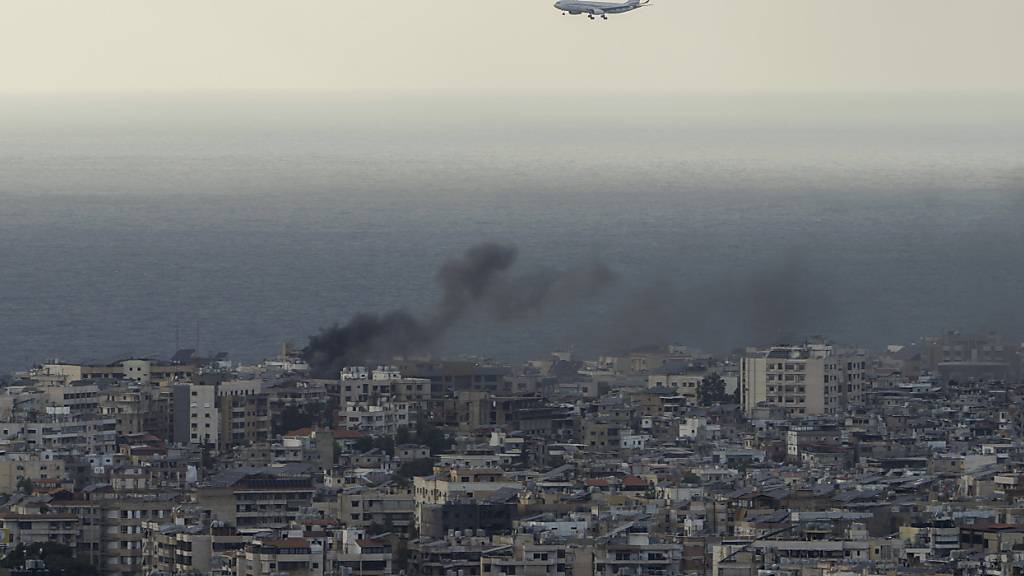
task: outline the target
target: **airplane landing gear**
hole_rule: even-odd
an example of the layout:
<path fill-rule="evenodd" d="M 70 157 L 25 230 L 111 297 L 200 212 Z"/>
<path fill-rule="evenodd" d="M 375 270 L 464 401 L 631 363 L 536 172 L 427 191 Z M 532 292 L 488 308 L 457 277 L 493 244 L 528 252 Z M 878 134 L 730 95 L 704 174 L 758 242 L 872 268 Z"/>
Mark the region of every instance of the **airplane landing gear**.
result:
<path fill-rule="evenodd" d="M 607 15 L 602 14 L 601 17 L 604 20 L 608 20 L 608 19 Z"/>
<path fill-rule="evenodd" d="M 595 19 L 594 15 L 590 14 L 592 15 L 588 15 L 588 18 L 592 20 L 596 20 Z"/>

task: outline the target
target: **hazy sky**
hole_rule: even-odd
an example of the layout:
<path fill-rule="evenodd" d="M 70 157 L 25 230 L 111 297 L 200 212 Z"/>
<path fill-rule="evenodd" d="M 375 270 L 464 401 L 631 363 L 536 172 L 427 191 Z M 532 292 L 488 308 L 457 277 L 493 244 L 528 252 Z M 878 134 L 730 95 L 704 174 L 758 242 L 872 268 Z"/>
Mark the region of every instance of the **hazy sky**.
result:
<path fill-rule="evenodd" d="M 1024 91 L 1024 77 L 1019 68 L 1024 49 L 1024 0 L 655 0 L 655 8 L 601 22 L 559 16 L 547 0 L 0 0 L 0 91 L 332 90 L 377 92 L 398 90 L 499 91 L 583 90 L 656 92 L 697 91 L 908 91 L 927 90 Z"/>

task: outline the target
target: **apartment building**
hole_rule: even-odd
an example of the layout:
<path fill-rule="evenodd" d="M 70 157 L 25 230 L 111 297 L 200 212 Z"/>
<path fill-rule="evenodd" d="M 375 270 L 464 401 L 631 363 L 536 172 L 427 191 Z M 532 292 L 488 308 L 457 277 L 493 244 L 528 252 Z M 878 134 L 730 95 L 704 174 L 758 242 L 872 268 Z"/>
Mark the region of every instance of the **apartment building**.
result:
<path fill-rule="evenodd" d="M 278 467 L 252 468 L 236 468 L 215 475 L 199 486 L 194 493 L 196 505 L 211 512 L 214 518 L 242 529 L 257 528 L 279 529 L 287 527 L 289 523 L 311 513 L 312 499 L 315 491 L 307 465 L 289 465 Z"/>
<path fill-rule="evenodd" d="M 0 512 L 0 543 L 12 548 L 20 544 L 38 544 L 50 542 L 56 542 L 74 549 L 78 546 L 79 520 L 76 516 L 61 514 L 23 514 L 12 512 Z"/>
<path fill-rule="evenodd" d="M 173 439 L 177 442 L 210 447 L 222 454 L 230 453 L 231 448 L 269 441 L 272 423 L 271 405 L 273 400 L 261 380 L 234 380 L 214 383 L 192 383 L 175 386 L 173 390 L 174 416 Z"/>
<path fill-rule="evenodd" d="M 339 492 L 338 497 L 339 520 L 349 527 L 365 529 L 374 526 L 384 527 L 389 532 L 409 533 L 415 525 L 416 500 L 412 489 L 388 486 L 380 487 L 352 487 Z"/>
<path fill-rule="evenodd" d="M 458 423 L 463 430 L 496 429 L 542 434 L 567 426 L 571 419 L 567 410 L 561 407 L 550 405 L 542 396 L 500 396 L 478 390 L 459 391 L 456 401 L 456 411 Z"/>
<path fill-rule="evenodd" d="M 50 513 L 78 517 L 80 530 L 77 537 L 77 555 L 99 568 L 102 574 L 123 574 L 137 576 L 144 574 L 143 557 L 143 524 L 150 521 L 168 522 L 177 503 L 178 495 L 174 493 L 163 493 L 155 491 L 115 491 L 109 487 L 101 487 L 76 495 L 66 492 L 49 501 L 46 505 Z"/>
<path fill-rule="evenodd" d="M 620 448 L 623 432 L 628 430 L 628 424 L 617 420 L 595 419 L 588 419 L 582 422 L 582 442 L 589 448 L 602 451 L 616 451 Z"/>
<path fill-rule="evenodd" d="M 73 417 L 66 408 L 50 407 L 46 415 L 24 422 L 10 422 L 0 423 L 0 439 L 11 440 L 21 440 L 28 451 L 51 451 L 59 453 L 96 454 L 112 454 L 116 452 L 117 429 L 115 419 L 96 416 Z"/>
<path fill-rule="evenodd" d="M 647 388 L 671 390 L 674 394 L 685 398 L 690 405 L 696 405 L 698 401 L 699 390 L 704 376 L 704 372 L 673 371 L 664 369 L 659 369 L 647 375 Z"/>
<path fill-rule="evenodd" d="M 1018 376 L 1021 363 L 1020 348 L 996 333 L 971 334 L 952 331 L 937 337 L 924 338 L 921 346 L 922 364 L 929 371 L 940 376 L 944 380 L 990 379 L 1001 380 Z"/>
<path fill-rule="evenodd" d="M 230 556 L 243 548 L 250 538 L 241 534 L 233 527 L 220 524 L 206 525 L 202 524 L 173 522 L 169 523 L 151 521 L 143 523 L 143 564 L 146 574 L 157 572 L 176 574 L 209 573 L 230 564 Z"/>
<path fill-rule="evenodd" d="M 62 459 L 54 458 L 52 453 L 46 452 L 33 452 L 31 453 L 11 453 L 0 455 L 0 493 L 13 494 L 19 491 L 26 482 L 37 485 L 51 481 L 66 481 L 65 463 Z"/>
<path fill-rule="evenodd" d="M 92 381 L 77 381 L 43 386 L 42 390 L 48 406 L 64 407 L 69 415 L 77 417 L 96 414 L 99 410 L 101 394 L 99 385 Z"/>
<path fill-rule="evenodd" d="M 324 548 L 319 544 L 303 538 L 285 538 L 281 539 L 264 539 L 252 540 L 236 557 L 236 576 L 272 576 L 283 574 L 291 576 L 323 576 L 325 559 Z"/>
<path fill-rule="evenodd" d="M 333 548 L 328 554 L 327 563 L 330 573 L 339 575 L 348 574 L 363 576 L 389 576 L 393 570 L 392 545 L 383 540 L 368 537 L 365 531 L 351 528 L 340 531 Z"/>
<path fill-rule="evenodd" d="M 573 573 L 573 556 L 568 546 L 548 544 L 535 544 L 531 542 L 510 544 L 493 548 L 482 554 L 480 561 L 480 573 L 484 576 L 568 576 Z"/>
<path fill-rule="evenodd" d="M 100 391 L 98 408 L 103 417 L 115 420 L 115 428 L 119 436 L 125 436 L 147 432 L 165 439 L 169 434 L 166 400 L 160 400 L 159 389 L 147 385 L 131 384 L 119 384 Z"/>
<path fill-rule="evenodd" d="M 481 576 L 481 557 L 487 551 L 493 549 L 495 545 L 490 537 L 483 536 L 482 532 L 475 537 L 472 533 L 454 532 L 441 539 L 427 538 L 420 538 L 409 543 L 409 576 L 448 576 L 453 574 L 463 576 Z"/>
<path fill-rule="evenodd" d="M 54 363 L 46 364 L 31 373 L 32 376 L 68 383 L 81 380 L 97 379 L 120 380 L 133 380 L 143 384 L 163 384 L 175 381 L 191 379 L 197 372 L 198 366 L 193 362 L 177 362 L 144 358 L 126 358 L 107 363 Z"/>
<path fill-rule="evenodd" d="M 589 549 L 592 558 L 593 576 L 619 576 L 626 574 L 633 576 L 676 576 L 682 573 L 683 545 L 674 542 L 658 541 L 646 533 L 627 533 L 616 538 L 602 546 L 595 546 Z"/>
<path fill-rule="evenodd" d="M 396 367 L 380 367 L 372 371 L 356 366 L 343 369 L 340 380 L 326 382 L 328 395 L 340 402 L 368 402 L 383 398 L 399 402 L 425 402 L 431 399 L 431 380 L 423 378 L 404 378 Z"/>
<path fill-rule="evenodd" d="M 254 393 L 239 395 L 226 394 L 222 392 L 218 397 L 218 418 L 220 427 L 218 449 L 221 454 L 229 453 L 234 446 L 246 446 L 266 442 L 271 438 L 272 426 L 272 417 L 269 394 L 263 393 Z"/>
<path fill-rule="evenodd" d="M 858 352 L 839 352 L 829 345 L 776 346 L 766 350 L 750 350 L 741 360 L 740 375 L 741 403 L 748 416 L 759 406 L 778 407 L 784 409 L 787 416 L 832 415 L 841 413 L 850 405 L 862 402 L 866 363 L 864 355 Z"/>
<path fill-rule="evenodd" d="M 416 506 L 416 523 L 421 535 L 438 537 L 450 531 L 481 530 L 493 532 L 505 532 L 511 529 L 513 517 L 516 509 L 516 497 L 523 488 L 523 483 L 505 480 L 499 471 L 473 469 L 469 470 L 453 470 L 449 476 L 415 477 L 414 482 L 414 491 Z"/>
<path fill-rule="evenodd" d="M 338 426 L 351 430 L 358 430 L 371 435 L 384 436 L 394 436 L 400 428 L 411 430 L 416 428 L 418 419 L 418 405 L 414 403 L 385 400 L 378 400 L 374 402 L 345 402 L 337 409 L 336 420 Z"/>

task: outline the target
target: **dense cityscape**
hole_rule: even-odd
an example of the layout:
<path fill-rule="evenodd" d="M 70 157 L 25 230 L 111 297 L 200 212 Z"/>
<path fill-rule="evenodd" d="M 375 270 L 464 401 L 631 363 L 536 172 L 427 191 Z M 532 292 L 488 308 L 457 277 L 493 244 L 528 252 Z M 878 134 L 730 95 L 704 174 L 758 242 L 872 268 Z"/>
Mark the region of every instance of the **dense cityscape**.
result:
<path fill-rule="evenodd" d="M 471 0 L 362 2 L 329 0 L 0 0 L 0 438 L 0 576 L 1024 576 L 1024 204 L 1024 1 Z"/>
<path fill-rule="evenodd" d="M 330 376 L 311 370 L 303 351 L 286 344 L 278 357 L 256 364 L 234 363 L 227 354 L 203 357 L 183 349 L 166 359 L 128 358 L 89 363 L 45 362 L 9 377 L 0 395 L 3 568 L 14 574 L 85 574 L 255 576 L 611 576 L 754 575 L 819 576 L 902 574 L 1011 575 L 1024 573 L 1024 415 L 1020 408 L 1023 346 L 994 334 L 950 333 L 879 351 L 843 347 L 820 339 L 711 356 L 686 346 L 656 347 L 589 359 L 561 351 L 517 366 L 487 359 L 442 360 L 408 355 L 370 366 L 345 366 Z"/>

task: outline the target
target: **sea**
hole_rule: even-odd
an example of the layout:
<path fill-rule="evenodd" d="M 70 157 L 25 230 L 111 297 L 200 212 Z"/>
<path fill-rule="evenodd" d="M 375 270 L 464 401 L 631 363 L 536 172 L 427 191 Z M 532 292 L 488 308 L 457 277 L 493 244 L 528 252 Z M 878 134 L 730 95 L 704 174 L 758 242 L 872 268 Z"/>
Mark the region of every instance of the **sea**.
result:
<path fill-rule="evenodd" d="M 499 321 L 482 309 L 470 312 L 424 353 L 450 357 L 490 357 L 514 362 L 568 349 L 587 356 L 670 342 L 712 352 L 821 336 L 841 344 L 875 349 L 951 330 L 996 332 L 1024 339 L 1024 106 L 1019 95 L 937 94 L 398 94 L 217 93 L 213 94 L 25 94 L 0 96 L 0 374 L 48 361 L 110 361 L 127 356 L 167 358 L 181 347 L 249 362 L 277 355 L 284 341 L 301 348 L 311 334 L 361 313 L 400 309 L 429 317 L 438 300 L 437 267 L 482 241 L 515 244 L 519 258 L 509 275 L 572 269 L 598 261 L 614 271 L 617 281 L 599 292 L 556 302 L 523 318 Z"/>

